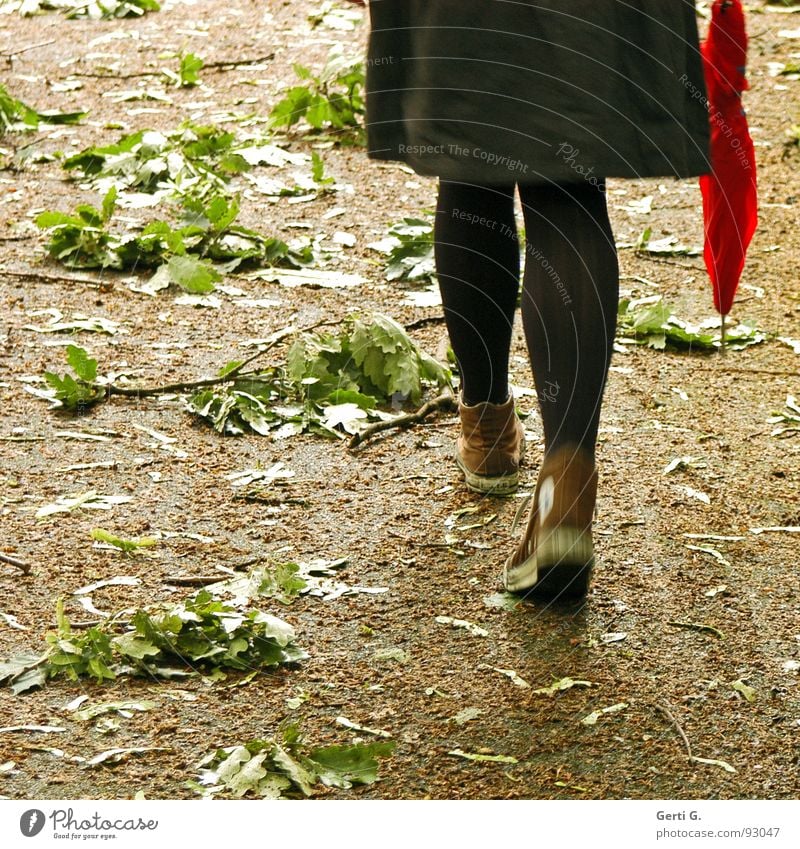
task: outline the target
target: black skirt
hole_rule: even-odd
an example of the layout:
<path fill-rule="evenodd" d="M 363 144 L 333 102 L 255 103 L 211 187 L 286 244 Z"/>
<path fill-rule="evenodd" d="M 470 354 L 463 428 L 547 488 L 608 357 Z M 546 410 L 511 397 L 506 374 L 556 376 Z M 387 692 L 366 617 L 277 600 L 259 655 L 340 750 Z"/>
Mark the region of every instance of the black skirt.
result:
<path fill-rule="evenodd" d="M 691 176 L 708 172 L 708 117 L 693 0 L 371 0 L 371 31 L 367 70 L 367 133 L 370 158 L 404 161 L 420 174 L 486 183 L 561 181 L 609 177 Z"/>

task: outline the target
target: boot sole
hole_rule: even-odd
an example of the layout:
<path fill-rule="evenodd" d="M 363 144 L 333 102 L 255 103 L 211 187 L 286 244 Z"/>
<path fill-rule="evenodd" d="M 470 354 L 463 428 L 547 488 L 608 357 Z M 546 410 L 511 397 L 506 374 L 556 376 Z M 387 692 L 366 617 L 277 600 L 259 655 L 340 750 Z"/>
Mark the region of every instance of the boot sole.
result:
<path fill-rule="evenodd" d="M 460 457 L 456 452 L 456 461 L 459 468 L 464 475 L 466 486 L 471 490 L 478 493 L 502 496 L 513 494 L 519 487 L 519 472 L 496 476 L 479 475 L 469 470 L 462 462 Z"/>
<path fill-rule="evenodd" d="M 562 527 L 553 529 L 538 545 L 532 556 L 510 570 L 504 569 L 503 584 L 508 591 L 516 593 L 524 592 L 551 599 L 580 598 L 587 593 L 594 564 L 593 548 L 590 534 L 584 530 Z"/>
<path fill-rule="evenodd" d="M 456 448 L 455 455 L 456 464 L 464 475 L 466 486 L 471 490 L 478 493 L 501 496 L 510 495 L 516 492 L 519 487 L 519 471 L 496 476 L 480 475 L 470 470 L 465 466 L 459 453 Z M 526 448 L 524 434 L 520 444 L 520 464 L 524 458 Z"/>

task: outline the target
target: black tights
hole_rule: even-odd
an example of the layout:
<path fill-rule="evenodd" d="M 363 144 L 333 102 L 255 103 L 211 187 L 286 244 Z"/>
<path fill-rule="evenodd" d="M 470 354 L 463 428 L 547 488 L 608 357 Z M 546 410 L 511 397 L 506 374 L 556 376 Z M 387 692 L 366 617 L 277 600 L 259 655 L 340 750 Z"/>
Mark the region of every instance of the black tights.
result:
<path fill-rule="evenodd" d="M 526 230 L 525 264 L 521 304 L 522 319 L 543 421 L 546 452 L 568 443 L 577 443 L 593 454 L 596 440 L 601 402 L 613 345 L 617 311 L 619 275 L 616 250 L 608 218 L 604 188 L 587 183 L 519 185 Z M 482 401 L 503 402 L 508 396 L 508 366 L 513 322 L 519 290 L 520 259 L 514 212 L 514 185 L 486 186 L 440 181 L 435 230 L 436 266 L 450 340 L 461 372 L 464 402 L 471 405 Z"/>

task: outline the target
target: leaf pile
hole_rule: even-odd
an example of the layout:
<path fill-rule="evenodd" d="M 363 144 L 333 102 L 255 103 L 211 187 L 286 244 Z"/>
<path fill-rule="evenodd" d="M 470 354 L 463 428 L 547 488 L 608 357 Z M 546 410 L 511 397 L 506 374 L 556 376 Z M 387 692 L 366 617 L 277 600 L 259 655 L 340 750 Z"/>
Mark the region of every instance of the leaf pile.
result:
<path fill-rule="evenodd" d="M 308 655 L 296 645 L 294 629 L 283 620 L 257 609 L 250 609 L 216 599 L 207 590 L 202 590 L 181 604 L 137 610 L 123 634 L 115 634 L 116 616 L 79 634 L 73 631 L 64 613 L 62 599 L 57 603 L 57 630 L 47 634 L 48 650 L 40 657 L 23 656 L 0 665 L 0 683 L 8 682 L 15 694 L 45 684 L 47 680 L 63 676 L 71 680 L 92 677 L 99 683 L 126 673 L 168 678 L 188 675 L 201 670 L 212 673 L 221 669 L 258 670 L 298 662 Z"/>
<path fill-rule="evenodd" d="M 767 422 L 776 426 L 769 435 L 774 436 L 785 437 L 800 433 L 800 407 L 794 395 L 788 394 L 785 401 L 786 411 L 774 411 L 771 417 L 767 419 Z"/>
<path fill-rule="evenodd" d="M 139 17 L 151 11 L 160 11 L 160 4 L 155 0 L 87 0 L 38 0 L 12 0 L 1 5 L 5 11 L 18 11 L 20 16 L 27 17 L 49 11 L 58 11 L 63 13 L 67 19 L 80 19 L 105 20 L 132 17 Z"/>
<path fill-rule="evenodd" d="M 90 358 L 84 348 L 68 344 L 66 351 L 67 362 L 73 370 L 74 375 L 66 374 L 61 376 L 50 372 L 45 372 L 44 376 L 46 381 L 54 391 L 54 398 L 60 402 L 65 408 L 74 410 L 86 408 L 105 398 L 105 390 L 95 383 L 97 376 L 97 360 Z"/>
<path fill-rule="evenodd" d="M 50 256 L 70 268 L 131 270 L 166 265 L 167 284 L 173 282 L 192 293 L 204 293 L 214 290 L 213 283 L 222 277 L 208 261 L 225 262 L 225 270 L 232 273 L 243 264 L 304 266 L 312 260 L 311 248 L 291 249 L 281 240 L 263 235 L 235 223 L 240 211 L 238 199 L 215 195 L 206 200 L 190 196 L 183 199 L 183 217 L 177 225 L 159 219 L 148 222 L 138 234 L 113 232 L 109 226 L 116 207 L 117 190 L 113 185 L 105 195 L 100 210 L 88 204 L 79 204 L 72 214 L 50 211 L 39 213 L 35 225 L 51 234 L 47 249 Z"/>
<path fill-rule="evenodd" d="M 699 325 L 695 325 L 676 316 L 673 307 L 664 302 L 659 295 L 634 301 L 622 298 L 619 305 L 617 335 L 626 343 L 645 345 L 661 351 L 669 345 L 678 348 L 709 351 L 719 348 L 721 344 L 721 336 L 718 330 L 719 319 L 713 318 Z M 749 321 L 726 329 L 726 347 L 733 350 L 739 350 L 765 341 L 768 336 Z"/>
<path fill-rule="evenodd" d="M 4 85 L 0 82 L 0 137 L 7 131 L 33 130 L 37 129 L 40 123 L 53 124 L 76 124 L 85 116 L 86 112 L 61 113 L 53 111 L 39 112 L 12 96 Z"/>
<path fill-rule="evenodd" d="M 363 64 L 359 58 L 348 57 L 343 54 L 340 44 L 331 48 L 325 65 L 317 76 L 306 67 L 296 63 L 293 67 L 297 76 L 304 84 L 291 87 L 269 113 L 271 127 L 289 129 L 304 119 L 314 130 L 359 130 L 365 109 L 364 94 L 365 76 Z M 361 140 L 361 133 L 357 131 L 356 138 Z"/>
<path fill-rule="evenodd" d="M 105 190 L 110 180 L 119 188 L 134 189 L 139 192 L 152 193 L 162 190 L 178 194 L 191 191 L 195 194 L 213 189 L 219 191 L 232 175 L 248 171 L 252 165 L 238 150 L 234 134 L 218 127 L 185 123 L 175 131 L 165 133 L 153 130 L 142 130 L 122 137 L 114 144 L 87 148 L 65 160 L 62 166 L 91 186 Z M 190 54 L 182 58 L 179 80 L 183 81 L 185 74 L 199 69 L 197 57 Z M 239 148 L 249 149 L 247 145 L 239 144 Z"/>
<path fill-rule="evenodd" d="M 399 280 L 403 281 L 428 282 L 435 274 L 434 244 L 433 227 L 429 221 L 413 218 L 404 218 L 389 229 L 387 238 L 369 246 L 388 255 L 385 270 L 386 278 L 391 281 Z"/>
<path fill-rule="evenodd" d="M 296 340 L 288 350 L 286 367 L 268 370 L 254 376 L 239 376 L 226 388 L 201 390 L 190 398 L 189 409 L 206 419 L 220 432 L 236 435 L 251 430 L 263 435 L 270 433 L 283 436 L 307 430 L 331 432 L 338 426 L 353 434 L 368 418 L 381 418 L 378 407 L 390 404 L 396 407 L 406 400 L 418 403 L 426 383 L 442 388 L 450 385 L 450 372 L 418 347 L 399 324 L 385 316 L 376 313 L 369 321 L 361 318 L 351 319 L 339 335 L 306 333 Z"/>
<path fill-rule="evenodd" d="M 311 796 L 316 784 L 348 790 L 357 784 L 367 785 L 377 781 L 378 758 L 390 756 L 396 745 L 391 741 L 349 746 L 337 745 L 307 751 L 296 726 L 290 726 L 284 733 L 282 745 L 271 739 L 253 740 L 243 745 L 220 748 L 205 757 L 199 764 L 199 782 L 189 782 L 190 787 L 206 798 L 218 796 L 241 798 L 246 796 L 269 799 L 283 798 L 287 794 Z"/>
<path fill-rule="evenodd" d="M 677 238 L 673 236 L 669 236 L 661 239 L 652 239 L 652 228 L 646 228 L 640 235 L 634 247 L 638 253 L 650 254 L 660 256 L 698 256 L 701 252 L 701 248 L 689 247 L 679 242 Z"/>

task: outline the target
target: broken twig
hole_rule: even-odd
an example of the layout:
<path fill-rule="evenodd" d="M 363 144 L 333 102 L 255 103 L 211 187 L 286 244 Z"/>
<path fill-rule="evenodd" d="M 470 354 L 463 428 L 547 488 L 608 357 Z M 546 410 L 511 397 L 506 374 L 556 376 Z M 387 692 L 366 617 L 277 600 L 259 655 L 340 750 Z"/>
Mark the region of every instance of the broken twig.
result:
<path fill-rule="evenodd" d="M 693 759 L 692 749 L 688 738 L 683 729 L 667 706 L 657 702 L 654 706 L 671 721 L 681 738 L 686 748 L 689 760 Z"/>
<path fill-rule="evenodd" d="M 27 575 L 31 570 L 31 565 L 17 558 L 4 554 L 0 551 L 0 562 L 20 568 Z"/>
<path fill-rule="evenodd" d="M 142 398 L 167 394 L 188 392 L 198 388 L 213 386 L 231 382 L 242 377 L 255 377 L 263 372 L 256 370 L 244 372 L 245 367 L 282 342 L 288 337 L 311 331 L 321 326 L 335 326 L 342 321 L 322 321 L 303 328 L 289 327 L 275 333 L 270 340 L 249 357 L 221 376 L 177 383 L 145 387 L 125 387 L 114 384 L 90 383 L 92 387 L 104 393 L 107 397 L 116 396 Z"/>
<path fill-rule="evenodd" d="M 349 450 L 353 450 L 378 433 L 392 429 L 408 427 L 419 423 L 432 414 L 442 412 L 456 411 L 456 402 L 452 393 L 447 392 L 427 402 L 415 412 L 399 416 L 389 421 L 382 421 L 371 424 L 352 437 L 348 445 Z"/>
<path fill-rule="evenodd" d="M 274 59 L 274 52 L 264 56 L 253 58 L 237 60 L 224 60 L 204 63 L 201 70 L 204 72 L 209 71 L 224 71 L 230 69 L 249 65 L 253 65 Z M 69 77 L 96 78 L 132 79 L 150 77 L 159 77 L 164 75 L 163 70 L 155 70 L 120 74 L 113 71 L 103 72 L 72 72 Z"/>

